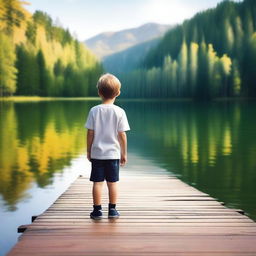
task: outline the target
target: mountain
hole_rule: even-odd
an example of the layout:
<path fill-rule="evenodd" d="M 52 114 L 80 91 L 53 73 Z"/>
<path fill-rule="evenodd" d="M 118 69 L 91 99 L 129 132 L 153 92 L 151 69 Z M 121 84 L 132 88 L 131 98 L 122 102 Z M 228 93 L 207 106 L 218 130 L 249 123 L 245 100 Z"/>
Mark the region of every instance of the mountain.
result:
<path fill-rule="evenodd" d="M 173 26 L 169 25 L 165 25 L 154 23 L 148 23 L 141 26 L 135 28 L 127 29 L 116 32 L 108 32 L 102 33 L 91 38 L 86 40 L 85 43 L 89 49 L 90 49 L 100 58 L 119 52 L 133 46 L 155 38 L 161 36 L 168 30 Z"/>

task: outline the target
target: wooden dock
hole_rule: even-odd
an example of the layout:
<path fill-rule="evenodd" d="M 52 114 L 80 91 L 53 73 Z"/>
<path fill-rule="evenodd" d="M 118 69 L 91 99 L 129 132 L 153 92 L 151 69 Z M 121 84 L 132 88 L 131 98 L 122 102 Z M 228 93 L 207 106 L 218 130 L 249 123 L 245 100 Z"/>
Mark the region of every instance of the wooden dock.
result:
<path fill-rule="evenodd" d="M 108 202 L 106 186 L 104 190 L 103 205 L 104 219 L 96 221 L 89 218 L 89 214 L 92 209 L 91 189 L 92 183 L 86 178 L 80 177 L 43 213 L 35 219 L 33 223 L 27 226 L 26 230 L 21 236 L 17 244 L 13 247 L 7 256 L 22 255 L 62 256 L 95 255 L 123 256 L 127 255 L 184 256 L 256 256 L 256 223 L 246 216 L 233 209 L 228 208 L 208 195 L 184 183 L 175 177 L 164 173 L 145 175 L 135 175 L 131 173 L 121 177 L 119 184 L 119 199 L 118 208 L 122 217 L 116 220 L 108 220 L 107 215 L 107 206 Z"/>

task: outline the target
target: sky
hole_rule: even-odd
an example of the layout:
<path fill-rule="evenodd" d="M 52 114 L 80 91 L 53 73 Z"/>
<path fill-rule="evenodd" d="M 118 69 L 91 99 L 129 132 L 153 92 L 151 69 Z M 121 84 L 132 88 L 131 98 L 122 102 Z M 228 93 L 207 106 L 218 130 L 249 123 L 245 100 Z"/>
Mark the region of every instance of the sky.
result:
<path fill-rule="evenodd" d="M 32 13 L 36 10 L 40 10 L 48 13 L 57 24 L 61 24 L 64 28 L 68 28 L 72 34 L 76 35 L 77 38 L 82 41 L 103 32 L 113 31 L 117 31 L 129 28 L 137 27 L 148 22 L 154 22 L 162 24 L 170 24 L 172 25 L 180 23 L 184 20 L 190 18 L 199 11 L 214 7 L 223 0 L 28 0 L 31 4 L 25 7 Z"/>

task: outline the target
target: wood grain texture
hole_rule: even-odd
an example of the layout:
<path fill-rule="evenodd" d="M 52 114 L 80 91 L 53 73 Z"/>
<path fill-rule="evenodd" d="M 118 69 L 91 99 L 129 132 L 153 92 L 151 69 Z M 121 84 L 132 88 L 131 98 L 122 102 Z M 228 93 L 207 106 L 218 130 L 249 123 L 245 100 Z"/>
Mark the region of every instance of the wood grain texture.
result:
<path fill-rule="evenodd" d="M 87 178 L 80 177 L 43 213 L 36 218 L 32 224 L 26 226 L 26 231 L 20 236 L 19 240 L 7 256 L 40 255 L 38 256 L 72 255 L 76 256 L 81 255 L 110 255 L 116 256 L 134 255 L 175 256 L 251 256 L 256 255 L 256 223 L 246 216 L 238 213 L 239 209 L 231 209 L 226 207 L 220 202 L 206 194 L 184 183 L 175 177 L 162 173 L 145 176 L 133 174 L 122 177 L 119 183 L 119 202 L 117 207 L 121 215 L 119 219 L 111 220 L 107 218 L 107 208 L 108 202 L 106 185 L 104 186 L 103 207 L 104 219 L 96 221 L 89 218 L 89 214 L 92 210 L 91 183 Z"/>

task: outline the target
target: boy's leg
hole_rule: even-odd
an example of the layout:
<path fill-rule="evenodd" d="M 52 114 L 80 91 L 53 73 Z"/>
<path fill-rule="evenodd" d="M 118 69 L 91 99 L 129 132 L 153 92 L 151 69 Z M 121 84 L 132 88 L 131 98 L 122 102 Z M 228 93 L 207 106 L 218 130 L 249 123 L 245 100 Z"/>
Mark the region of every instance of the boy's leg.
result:
<path fill-rule="evenodd" d="M 105 163 L 106 178 L 109 194 L 109 203 L 114 204 L 116 204 L 117 198 L 117 181 L 119 181 L 119 159 L 115 159 L 111 160 L 107 160 Z"/>
<path fill-rule="evenodd" d="M 90 181 L 93 181 L 92 196 L 93 194 L 93 210 L 90 214 L 90 217 L 93 219 L 101 219 L 102 217 L 101 197 L 102 193 L 102 188 L 104 181 L 104 165 L 103 161 L 96 159 L 91 159 L 92 167 L 90 178 Z"/>
<path fill-rule="evenodd" d="M 97 220 L 102 219 L 102 213 L 101 200 L 102 188 L 103 182 L 94 182 L 93 185 L 92 193 L 93 195 L 93 210 L 90 214 L 90 217 Z"/>
<path fill-rule="evenodd" d="M 116 207 L 117 197 L 117 182 L 119 179 L 119 159 L 114 159 L 116 160 L 110 160 L 106 161 L 105 165 L 106 175 L 106 179 L 108 188 L 109 196 L 109 206 L 108 217 L 111 218 L 118 218 L 120 214 L 118 212 L 115 208 Z"/>
<path fill-rule="evenodd" d="M 93 204 L 96 205 L 101 205 L 101 199 L 102 191 L 103 183 L 105 182 L 94 182 L 93 185 L 92 193 L 93 195 Z"/>
<path fill-rule="evenodd" d="M 116 204 L 117 200 L 117 182 L 107 182 L 108 189 L 109 195 L 109 203 L 112 204 Z"/>
<path fill-rule="evenodd" d="M 117 196 L 117 182 L 107 182 L 109 194 L 109 198 L 108 213 L 108 217 L 111 218 L 118 218 L 120 216 L 119 212 L 114 208 L 116 208 Z"/>

